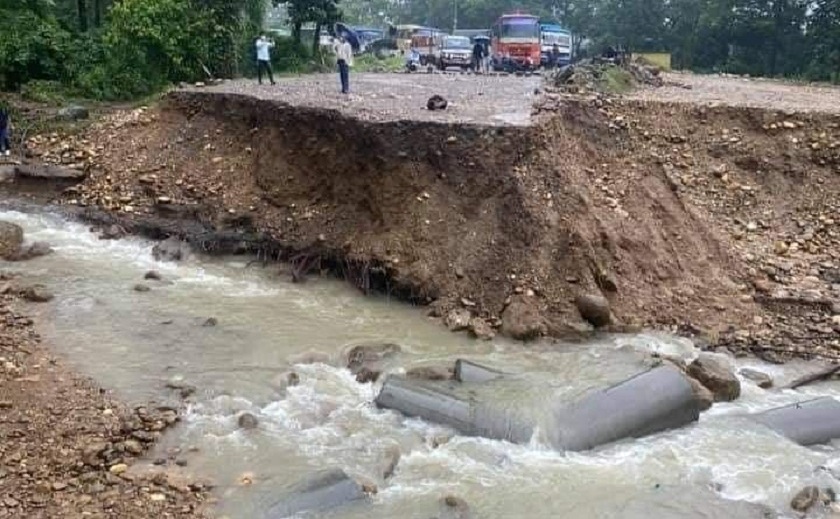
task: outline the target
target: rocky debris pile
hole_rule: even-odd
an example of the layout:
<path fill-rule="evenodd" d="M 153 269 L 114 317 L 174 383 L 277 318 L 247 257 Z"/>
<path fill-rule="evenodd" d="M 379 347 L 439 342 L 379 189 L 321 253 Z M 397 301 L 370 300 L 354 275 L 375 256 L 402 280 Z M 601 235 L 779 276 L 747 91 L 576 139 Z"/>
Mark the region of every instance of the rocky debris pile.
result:
<path fill-rule="evenodd" d="M 572 94 L 582 94 L 605 93 L 609 94 L 620 93 L 616 90 L 628 90 L 637 86 L 647 86 L 658 87 L 664 84 L 660 69 L 652 65 L 633 61 L 621 64 L 596 60 L 585 60 L 568 66 L 556 69 L 546 76 L 546 80 L 548 89 Z M 616 80 L 623 84 L 615 85 Z"/>
<path fill-rule="evenodd" d="M 107 398 L 99 388 L 67 370 L 41 346 L 31 319 L 17 313 L 13 295 L 0 295 L 0 383 L 4 387 L 0 401 L 3 417 L 0 421 L 0 436 L 9 440 L 0 443 L 0 495 L 0 517 L 98 517 L 107 515 L 117 517 L 204 517 L 202 510 L 210 488 L 206 483 L 172 476 L 169 469 L 162 468 L 155 474 L 140 474 L 131 466 L 167 428 L 178 421 L 176 409 L 140 407 L 130 410 Z"/>

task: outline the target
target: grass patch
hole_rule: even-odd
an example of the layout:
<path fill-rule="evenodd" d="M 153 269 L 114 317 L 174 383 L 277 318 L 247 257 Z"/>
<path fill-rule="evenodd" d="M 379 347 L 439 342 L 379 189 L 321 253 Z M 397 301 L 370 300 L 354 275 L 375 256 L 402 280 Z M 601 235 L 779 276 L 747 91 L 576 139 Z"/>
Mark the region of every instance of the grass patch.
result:
<path fill-rule="evenodd" d="M 354 59 L 353 71 L 358 72 L 376 72 L 380 73 L 387 72 L 401 72 L 405 70 L 405 58 L 401 56 L 384 57 L 380 58 L 373 54 L 362 54 Z"/>
<path fill-rule="evenodd" d="M 603 92 L 614 94 L 621 94 L 626 93 L 633 89 L 634 82 L 632 74 L 627 70 L 621 67 L 613 65 L 608 65 L 602 69 L 598 82 L 598 89 Z"/>

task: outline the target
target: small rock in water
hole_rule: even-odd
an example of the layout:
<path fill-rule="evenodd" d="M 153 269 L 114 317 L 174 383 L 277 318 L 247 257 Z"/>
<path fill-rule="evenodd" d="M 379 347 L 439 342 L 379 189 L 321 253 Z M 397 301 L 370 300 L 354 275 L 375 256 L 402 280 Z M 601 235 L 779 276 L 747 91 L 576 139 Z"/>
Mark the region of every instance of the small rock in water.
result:
<path fill-rule="evenodd" d="M 448 495 L 440 500 L 440 519 L 467 519 L 471 517 L 470 507 L 465 500 L 453 495 Z"/>
<path fill-rule="evenodd" d="M 773 379 L 768 375 L 760 371 L 748 368 L 743 368 L 738 372 L 745 378 L 755 383 L 759 387 L 763 389 L 770 389 L 773 385 Z"/>
<path fill-rule="evenodd" d="M 208 327 L 213 327 L 217 325 L 218 321 L 215 317 L 211 317 L 204 321 L 203 325 L 201 326 Z"/>
<path fill-rule="evenodd" d="M 362 367 L 356 374 L 355 378 L 358 383 L 362 383 L 375 382 L 380 377 L 381 373 L 380 371 L 370 369 L 367 367 Z"/>
<path fill-rule="evenodd" d="M 144 279 L 149 280 L 162 280 L 162 276 L 159 272 L 154 270 L 149 270 L 151 271 L 146 272 L 144 276 Z"/>
<path fill-rule="evenodd" d="M 31 302 L 42 303 L 51 301 L 54 297 L 52 293 L 44 287 L 39 284 L 24 288 L 21 292 L 21 296 L 26 300 Z"/>
<path fill-rule="evenodd" d="M 820 502 L 827 504 L 831 501 L 830 497 L 824 493 L 816 486 L 807 486 L 798 492 L 791 501 L 790 505 L 793 510 L 800 512 L 805 512 Z"/>
<path fill-rule="evenodd" d="M 53 250 L 48 243 L 38 241 L 21 247 L 15 254 L 7 258 L 11 261 L 23 261 L 47 255 L 53 252 Z"/>
<path fill-rule="evenodd" d="M 149 286 L 142 284 L 139 283 L 134 285 L 133 290 L 137 292 L 148 292 L 152 289 Z"/>
<path fill-rule="evenodd" d="M 252 414 L 246 412 L 239 416 L 237 422 L 240 428 L 248 430 L 254 429 L 258 427 L 259 423 L 257 418 Z"/>
<path fill-rule="evenodd" d="M 100 234 L 99 238 L 104 240 L 119 239 L 126 235 L 126 231 L 120 226 L 116 224 L 112 224 L 103 230 Z"/>
<path fill-rule="evenodd" d="M 386 479 L 390 478 L 394 474 L 401 457 L 401 452 L 398 445 L 390 445 L 385 451 L 382 456 L 382 460 L 381 462 L 383 478 Z"/>

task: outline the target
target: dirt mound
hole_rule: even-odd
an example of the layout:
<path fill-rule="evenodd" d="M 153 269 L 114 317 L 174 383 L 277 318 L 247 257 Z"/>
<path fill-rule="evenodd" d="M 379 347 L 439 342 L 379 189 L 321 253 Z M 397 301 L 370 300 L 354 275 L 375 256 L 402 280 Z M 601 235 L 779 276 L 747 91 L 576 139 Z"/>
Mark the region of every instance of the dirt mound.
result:
<path fill-rule="evenodd" d="M 818 117 L 799 129 L 796 145 L 778 117 L 755 111 L 727 109 L 711 110 L 628 102 L 544 99 L 535 128 L 509 128 L 407 121 L 379 123 L 356 120 L 333 111 L 296 107 L 237 95 L 173 93 L 159 109 L 117 114 L 64 147 L 89 158 L 89 179 L 66 194 L 63 202 L 105 209 L 128 228 L 152 217 L 177 222 L 170 232 L 195 237 L 191 224 L 218 233 L 247 233 L 260 236 L 243 247 L 266 257 L 292 259 L 297 274 L 328 267 L 367 291 L 387 291 L 413 302 L 432 305 L 432 314 L 442 316 L 460 307 L 498 328 L 504 308 L 515 298 L 529 298 L 543 321 L 539 328 L 554 336 L 590 330 L 573 304 L 577 295 L 604 294 L 618 323 L 656 326 L 703 334 L 713 340 L 720 336 L 754 337 L 761 330 L 763 346 L 773 345 L 772 311 L 754 301 L 756 286 L 751 281 L 763 271 L 764 257 L 745 263 L 741 245 L 764 247 L 777 237 L 763 226 L 771 217 L 760 212 L 784 204 L 771 219 L 781 225 L 801 208 L 827 218 L 838 190 L 835 176 L 837 127 Z M 811 234 L 821 245 L 813 258 L 836 267 L 838 248 L 830 249 L 835 220 Z M 796 178 L 823 177 L 823 207 L 804 202 L 807 189 L 796 187 Z M 803 319 L 819 318 L 821 346 L 831 347 L 832 331 L 824 321 L 827 311 L 805 312 Z M 761 222 L 758 232 L 736 239 L 728 233 L 746 222 Z M 810 257 L 789 272 L 806 272 L 814 266 Z M 829 285 L 820 287 L 824 298 L 835 297 Z M 42 150 L 55 147 L 45 142 L 35 147 Z M 767 188 L 745 189 L 763 181 Z M 823 143 L 813 149 L 810 136 Z"/>
<path fill-rule="evenodd" d="M 589 59 L 555 70 L 545 78 L 547 86 L 550 90 L 575 94 L 596 93 L 616 94 L 625 92 L 640 86 L 648 86 L 659 87 L 664 84 L 660 69 L 653 65 L 639 61 L 634 61 L 623 63 Z"/>

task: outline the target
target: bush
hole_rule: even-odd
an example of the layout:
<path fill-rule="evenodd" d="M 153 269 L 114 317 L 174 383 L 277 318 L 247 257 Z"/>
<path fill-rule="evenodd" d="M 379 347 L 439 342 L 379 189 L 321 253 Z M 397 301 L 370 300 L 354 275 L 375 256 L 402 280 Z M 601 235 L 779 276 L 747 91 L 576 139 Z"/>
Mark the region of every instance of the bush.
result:
<path fill-rule="evenodd" d="M 0 17 L 3 21 L 3 28 L 0 32 L 0 88 L 4 90 L 17 90 L 23 84 L 32 80 L 62 80 L 64 63 L 67 59 L 71 38 L 69 33 L 62 29 L 54 19 L 41 17 L 29 10 L 0 10 Z"/>

